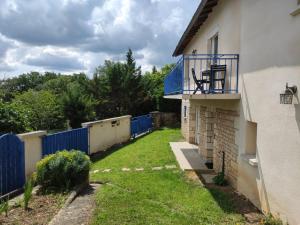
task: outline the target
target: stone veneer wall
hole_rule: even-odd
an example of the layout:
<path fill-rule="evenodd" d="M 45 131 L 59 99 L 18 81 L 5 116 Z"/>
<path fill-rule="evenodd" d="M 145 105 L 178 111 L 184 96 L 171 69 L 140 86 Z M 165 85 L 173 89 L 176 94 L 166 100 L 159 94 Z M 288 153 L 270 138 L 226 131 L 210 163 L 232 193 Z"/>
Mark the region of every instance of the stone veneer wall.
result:
<path fill-rule="evenodd" d="M 216 116 L 215 120 L 216 120 L 214 128 L 215 135 L 214 144 L 214 158 L 213 156 L 214 170 L 219 173 L 222 169 L 222 151 L 226 152 L 225 153 L 225 174 L 230 184 L 235 188 L 237 188 L 238 164 L 237 165 L 238 153 L 238 147 L 236 143 L 236 132 L 239 132 L 235 127 L 235 122 L 238 118 L 239 114 L 235 111 L 220 109 L 216 108 Z"/>
<path fill-rule="evenodd" d="M 195 133 L 196 117 L 196 109 L 194 104 L 190 103 L 190 105 L 188 111 L 189 112 L 188 117 L 188 142 L 191 143 L 195 143 Z"/>
<path fill-rule="evenodd" d="M 186 140 L 187 142 L 191 143 L 195 143 L 195 105 L 190 102 L 189 103 L 186 101 L 184 102 L 183 100 L 182 104 L 182 108 L 181 123 L 181 131 L 183 136 Z M 187 106 L 187 116 L 185 119 L 183 115 L 184 114 L 183 111 L 184 106 Z"/>
<path fill-rule="evenodd" d="M 205 158 L 207 162 L 213 162 L 213 151 L 214 133 L 215 113 L 213 108 L 211 107 L 200 106 L 200 139 L 199 150 L 201 155 Z"/>

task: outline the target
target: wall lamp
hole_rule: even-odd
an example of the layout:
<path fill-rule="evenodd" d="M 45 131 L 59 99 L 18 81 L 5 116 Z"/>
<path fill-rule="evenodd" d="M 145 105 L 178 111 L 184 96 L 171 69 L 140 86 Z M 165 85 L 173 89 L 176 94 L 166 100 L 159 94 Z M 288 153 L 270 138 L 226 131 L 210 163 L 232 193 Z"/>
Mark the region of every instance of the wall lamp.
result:
<path fill-rule="evenodd" d="M 286 88 L 284 93 L 280 94 L 280 104 L 292 104 L 293 100 L 293 96 L 297 93 L 297 86 L 293 86 L 289 87 L 287 82 L 286 84 Z"/>

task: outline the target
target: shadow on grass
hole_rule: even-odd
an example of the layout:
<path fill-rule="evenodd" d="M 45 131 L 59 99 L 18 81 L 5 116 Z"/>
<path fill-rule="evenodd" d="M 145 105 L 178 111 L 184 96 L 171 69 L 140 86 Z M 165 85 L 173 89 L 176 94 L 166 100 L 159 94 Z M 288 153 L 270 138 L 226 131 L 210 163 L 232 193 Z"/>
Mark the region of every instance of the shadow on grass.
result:
<path fill-rule="evenodd" d="M 218 186 L 214 184 L 206 184 L 205 186 L 222 210 L 227 213 L 236 213 L 244 215 L 249 214 L 255 214 L 255 215 L 259 220 L 262 215 L 260 211 L 244 196 L 243 195 L 239 195 L 232 187 L 228 185 L 226 186 Z M 196 172 L 197 175 L 200 180 L 203 181 L 203 179 L 200 173 L 201 172 Z"/>
<path fill-rule="evenodd" d="M 180 128 L 176 123 L 174 126 L 162 127 L 161 127 L 150 132 L 144 133 L 134 138 L 132 138 L 127 142 L 120 144 L 115 145 L 104 151 L 100 151 L 90 156 L 92 162 L 94 163 L 107 157 L 116 152 L 124 147 L 128 145 L 130 145 L 143 138 L 152 133 L 156 131 L 161 131 L 167 128 L 170 129 L 176 129 Z M 171 139 L 170 141 L 172 141 Z"/>
<path fill-rule="evenodd" d="M 115 145 L 111 147 L 104 151 L 100 151 L 91 155 L 90 156 L 92 162 L 94 163 L 107 157 L 116 152 L 124 147 L 128 145 L 130 145 L 143 138 L 148 135 L 152 133 L 152 132 L 148 133 L 145 133 L 135 138 L 132 138 L 127 142 L 120 144 Z"/>

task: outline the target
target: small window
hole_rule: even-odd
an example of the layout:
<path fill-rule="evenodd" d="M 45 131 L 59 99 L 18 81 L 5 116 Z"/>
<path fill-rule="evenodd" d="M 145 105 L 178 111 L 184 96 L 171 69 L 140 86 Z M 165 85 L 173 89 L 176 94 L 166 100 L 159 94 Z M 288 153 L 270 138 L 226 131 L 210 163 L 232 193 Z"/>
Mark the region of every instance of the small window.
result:
<path fill-rule="evenodd" d="M 184 106 L 183 111 L 183 117 L 186 118 L 187 118 L 187 106 Z"/>
<path fill-rule="evenodd" d="M 246 146 L 245 153 L 249 155 L 254 155 L 256 154 L 257 144 L 257 123 L 252 122 L 248 121 L 246 123 Z"/>

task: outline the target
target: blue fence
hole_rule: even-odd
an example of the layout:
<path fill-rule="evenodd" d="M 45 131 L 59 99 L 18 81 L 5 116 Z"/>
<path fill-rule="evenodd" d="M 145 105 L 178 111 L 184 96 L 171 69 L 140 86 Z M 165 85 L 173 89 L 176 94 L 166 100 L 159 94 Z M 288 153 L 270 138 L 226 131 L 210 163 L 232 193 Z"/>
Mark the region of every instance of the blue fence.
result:
<path fill-rule="evenodd" d="M 25 182 L 25 163 L 24 148 L 24 144 L 16 135 L 12 134 L 6 134 L 1 136 L 0 137 L 0 196 L 16 190 L 22 188 Z"/>
<path fill-rule="evenodd" d="M 149 115 L 142 115 L 144 116 L 133 117 L 131 120 L 131 136 L 134 137 L 143 133 L 145 133 L 151 131 L 153 128 L 153 124 L 152 117 Z"/>
<path fill-rule="evenodd" d="M 165 95 L 181 94 L 183 90 L 183 79 L 184 65 L 184 61 L 182 56 L 172 70 L 166 77 L 164 81 L 164 91 Z"/>
<path fill-rule="evenodd" d="M 80 129 L 75 129 L 68 131 L 61 132 L 50 135 L 43 137 L 42 142 L 42 152 L 43 156 L 55 153 L 56 151 L 65 150 L 70 150 L 74 149 L 82 151 L 88 154 L 88 128 L 78 128 Z"/>

